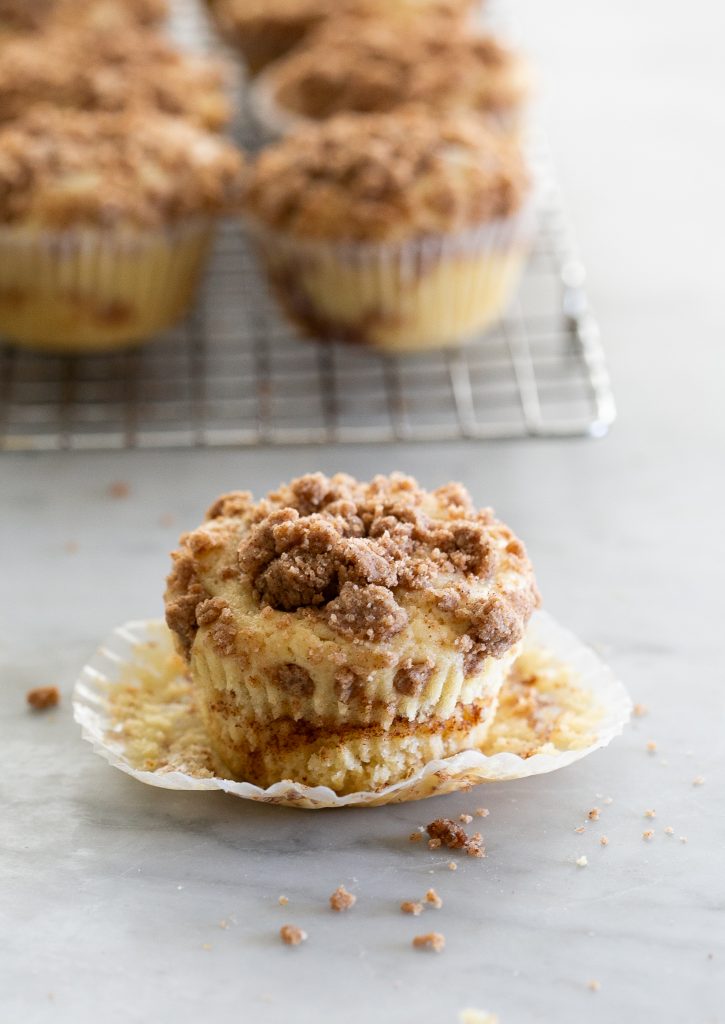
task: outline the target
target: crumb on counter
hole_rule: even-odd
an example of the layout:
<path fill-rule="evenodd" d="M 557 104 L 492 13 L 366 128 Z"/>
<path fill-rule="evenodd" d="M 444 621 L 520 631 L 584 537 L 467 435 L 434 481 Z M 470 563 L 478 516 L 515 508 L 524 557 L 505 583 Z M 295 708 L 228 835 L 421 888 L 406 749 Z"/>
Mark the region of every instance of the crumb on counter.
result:
<path fill-rule="evenodd" d="M 285 895 L 280 895 L 278 899 L 278 903 L 280 906 L 284 906 L 288 905 L 289 901 L 288 897 Z"/>
<path fill-rule="evenodd" d="M 57 686 L 43 686 L 34 688 L 27 692 L 26 697 L 28 705 L 35 710 L 45 710 L 57 706 L 60 700 L 60 692 Z"/>
<path fill-rule="evenodd" d="M 588 820 L 595 821 L 599 820 L 601 812 L 600 808 L 594 807 L 588 811 Z"/>
<path fill-rule="evenodd" d="M 645 830 L 642 834 L 643 840 L 647 841 L 651 840 L 654 836 L 654 831 L 650 829 L 651 830 Z"/>
<path fill-rule="evenodd" d="M 656 816 L 656 811 L 653 809 L 646 809 L 644 812 L 644 817 L 651 819 L 655 818 Z"/>
<path fill-rule="evenodd" d="M 449 861 L 447 865 L 447 868 L 451 871 L 456 871 L 458 867 L 458 865 L 456 861 Z"/>
<path fill-rule="evenodd" d="M 587 856 L 583 855 L 577 858 L 575 862 L 578 867 L 582 868 L 588 866 L 588 861 Z"/>
<path fill-rule="evenodd" d="M 697 775 L 692 781 L 693 786 L 699 786 L 704 785 L 705 781 L 705 777 L 701 775 Z"/>
<path fill-rule="evenodd" d="M 459 821 L 464 824 L 470 824 L 473 820 L 472 815 L 465 813 L 460 815 L 459 816 Z"/>
<path fill-rule="evenodd" d="M 664 833 L 669 836 L 675 835 L 674 834 L 674 829 L 672 826 L 668 826 L 664 828 Z"/>
<path fill-rule="evenodd" d="M 295 925 L 288 924 L 282 926 L 279 933 L 281 939 L 284 944 L 292 946 L 297 946 L 308 939 L 307 933 L 302 929 Z"/>
<path fill-rule="evenodd" d="M 421 832 L 417 831 L 410 834 L 408 838 L 410 842 L 418 842 L 422 840 L 423 836 Z"/>
<path fill-rule="evenodd" d="M 415 936 L 412 941 L 413 947 L 419 949 L 428 949 L 438 953 L 444 949 L 445 945 L 445 939 L 444 935 L 438 932 L 431 932 L 426 934 Z"/>
<path fill-rule="evenodd" d="M 425 901 L 436 909 L 440 909 L 443 905 L 443 901 L 434 889 L 430 887 L 425 894 Z"/>
<path fill-rule="evenodd" d="M 580 825 L 574 829 L 575 833 L 579 834 L 583 834 L 586 830 L 586 828 L 584 825 Z"/>
<path fill-rule="evenodd" d="M 428 846 L 431 850 L 440 848 L 442 844 L 440 838 L 434 837 L 435 838 L 430 838 L 428 842 Z"/>
<path fill-rule="evenodd" d="M 647 706 L 642 703 L 636 703 L 633 708 L 633 714 L 637 717 L 641 717 L 645 716 L 649 712 Z"/>
<path fill-rule="evenodd" d="M 646 744 L 646 748 L 647 752 L 652 753 L 656 752 L 657 748 L 657 743 L 653 740 L 648 740 Z"/>
<path fill-rule="evenodd" d="M 688 838 L 685 836 L 680 836 L 679 838 L 681 843 L 685 843 L 684 844 L 688 843 Z"/>
<path fill-rule="evenodd" d="M 419 916 L 423 909 L 423 904 L 418 901 L 404 901 L 400 904 L 400 908 L 403 913 Z"/>
<path fill-rule="evenodd" d="M 601 983 L 595 979 L 590 979 L 587 984 L 588 989 L 593 992 L 598 992 L 601 987 Z"/>
<path fill-rule="evenodd" d="M 355 895 L 346 890 L 345 885 L 341 885 L 329 896 L 329 903 L 332 910 L 336 912 L 340 912 L 345 911 L 353 907 L 357 899 Z"/>
<path fill-rule="evenodd" d="M 603 834 L 600 838 L 600 844 L 601 846 L 605 846 L 609 845 L 609 840 L 607 836 Z"/>
<path fill-rule="evenodd" d="M 490 812 L 487 808 L 481 807 L 476 809 L 474 813 L 476 817 L 484 818 L 488 816 Z"/>

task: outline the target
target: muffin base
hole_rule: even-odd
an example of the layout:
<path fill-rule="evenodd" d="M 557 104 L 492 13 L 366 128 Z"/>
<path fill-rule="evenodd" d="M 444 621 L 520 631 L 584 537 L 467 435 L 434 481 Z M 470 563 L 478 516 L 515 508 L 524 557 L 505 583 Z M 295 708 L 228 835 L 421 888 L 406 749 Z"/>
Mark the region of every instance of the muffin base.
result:
<path fill-rule="evenodd" d="M 213 236 L 213 226 L 206 222 L 175 229 L 113 232 L 90 228 L 55 232 L 6 227 L 0 230 L 0 333 L 19 345 L 61 354 L 77 354 L 109 350 L 140 342 L 176 323 L 187 310 L 194 297 Z"/>

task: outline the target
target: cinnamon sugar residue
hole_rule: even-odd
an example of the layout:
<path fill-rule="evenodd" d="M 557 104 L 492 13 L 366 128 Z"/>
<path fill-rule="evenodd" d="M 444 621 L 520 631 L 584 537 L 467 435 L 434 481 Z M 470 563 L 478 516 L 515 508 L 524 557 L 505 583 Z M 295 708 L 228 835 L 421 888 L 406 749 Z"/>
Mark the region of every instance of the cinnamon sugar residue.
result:
<path fill-rule="evenodd" d="M 42 686 L 30 690 L 26 695 L 26 699 L 29 706 L 35 710 L 45 710 L 57 706 L 60 700 L 60 692 L 57 686 Z"/>

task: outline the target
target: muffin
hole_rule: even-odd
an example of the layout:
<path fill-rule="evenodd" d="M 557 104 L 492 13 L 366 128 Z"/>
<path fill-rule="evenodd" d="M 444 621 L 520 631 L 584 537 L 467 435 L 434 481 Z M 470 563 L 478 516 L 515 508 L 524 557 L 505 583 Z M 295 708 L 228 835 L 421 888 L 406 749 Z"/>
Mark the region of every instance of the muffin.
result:
<path fill-rule="evenodd" d="M 210 58 L 180 53 L 161 36 L 147 29 L 126 27 L 121 31 L 112 31 L 108 28 L 60 26 L 41 32 L 18 36 L 3 45 L 0 63 L 0 123 L 16 118 L 38 103 L 81 110 L 157 109 L 165 113 L 183 116 L 210 130 L 220 130 L 231 118 L 231 106 L 225 92 L 224 65 Z"/>
<path fill-rule="evenodd" d="M 310 32 L 331 18 L 347 12 L 398 21 L 402 17 L 409 21 L 414 17 L 433 13 L 454 23 L 466 19 L 475 5 L 475 0 L 206 0 L 212 17 L 223 36 L 240 51 L 250 74 L 255 75 L 270 63 L 283 56 L 305 39 Z"/>
<path fill-rule="evenodd" d="M 0 0 L 0 38 L 9 33 L 31 32 L 56 24 L 79 25 L 90 24 L 107 27 L 119 27 L 134 23 L 148 25 L 160 22 L 168 12 L 166 0 Z"/>
<path fill-rule="evenodd" d="M 531 90 L 530 67 L 522 56 L 493 37 L 441 25 L 440 18 L 423 18 L 405 26 L 405 45 L 401 45 L 401 27 L 392 20 L 347 16 L 330 20 L 312 34 L 302 46 L 267 69 L 255 82 L 249 100 L 256 121 L 273 138 L 306 121 L 320 121 L 342 112 L 385 113 L 410 104 L 418 104 L 440 115 L 469 112 L 481 115 L 501 129 L 515 133 L 521 128 L 525 106 Z"/>
<path fill-rule="evenodd" d="M 400 473 L 363 483 L 341 473 L 329 479 L 319 473 L 301 477 L 256 503 L 248 491 L 225 494 L 212 505 L 202 526 L 181 538 L 165 594 L 166 620 L 189 667 L 198 704 L 214 749 L 236 776 L 264 787 L 282 780 L 328 786 L 339 793 L 376 789 L 403 779 L 429 761 L 481 745 L 495 712 L 500 688 L 520 649 L 520 642 L 538 598 L 532 570 L 523 545 L 488 509 L 476 510 L 463 486 L 452 483 L 429 493 Z"/>
<path fill-rule="evenodd" d="M 256 243 L 272 289 L 284 311 L 303 333 L 321 340 L 344 340 L 393 353 L 455 345 L 491 323 L 504 309 L 524 263 L 532 228 L 529 178 L 519 146 L 484 127 L 477 118 L 453 117 L 441 121 L 425 111 L 409 110 L 387 115 L 343 116 L 298 131 L 261 153 L 249 174 L 244 202 L 249 230 Z"/>
<path fill-rule="evenodd" d="M 218 216 L 238 207 L 244 161 L 232 144 L 185 121 L 154 112 L 90 113 L 37 107 L 26 116 L 0 128 L 0 334 L 10 340 L 57 352 L 73 353 L 108 349 L 147 337 L 171 325 L 184 313 L 193 297 Z"/>

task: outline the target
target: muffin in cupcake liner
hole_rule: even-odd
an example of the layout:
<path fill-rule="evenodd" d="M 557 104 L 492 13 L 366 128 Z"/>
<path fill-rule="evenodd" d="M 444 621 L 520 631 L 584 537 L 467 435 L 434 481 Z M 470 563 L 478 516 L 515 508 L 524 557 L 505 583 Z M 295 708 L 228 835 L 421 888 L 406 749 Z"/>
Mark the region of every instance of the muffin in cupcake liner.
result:
<path fill-rule="evenodd" d="M 85 738 L 106 762 L 148 785 L 175 790 L 223 791 L 246 799 L 310 809 L 350 806 L 373 806 L 420 799 L 468 788 L 479 783 L 506 781 L 554 771 L 572 763 L 607 745 L 623 731 L 632 710 L 628 692 L 596 654 L 546 613 L 538 611 L 532 619 L 513 673 L 502 689 L 499 709 L 481 749 L 468 749 L 449 757 L 432 759 L 406 779 L 391 786 L 339 796 L 330 788 L 283 781 L 266 788 L 235 780 L 214 752 L 198 711 L 184 663 L 175 652 L 171 634 L 161 621 L 136 621 L 115 629 L 83 670 L 74 689 L 73 712 Z M 537 722 L 538 734 L 531 733 L 531 721 Z"/>
<path fill-rule="evenodd" d="M 188 309 L 194 297 L 214 234 L 214 219 L 202 218 L 177 226 L 105 229 L 87 225 L 67 230 L 40 229 L 27 225 L 0 225 L 0 335 L 16 343 L 51 352 L 78 353 L 109 350 L 146 339 L 174 324 Z"/>
<path fill-rule="evenodd" d="M 460 232 L 415 238 L 403 241 L 359 242 L 308 240 L 273 231 L 250 218 L 247 222 L 274 295 L 287 317 L 306 335 L 324 341 L 344 341 L 391 353 L 410 352 L 458 345 L 493 324 L 505 310 L 522 274 L 535 232 L 535 207 L 531 201 L 515 213 Z"/>

